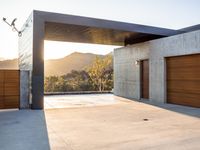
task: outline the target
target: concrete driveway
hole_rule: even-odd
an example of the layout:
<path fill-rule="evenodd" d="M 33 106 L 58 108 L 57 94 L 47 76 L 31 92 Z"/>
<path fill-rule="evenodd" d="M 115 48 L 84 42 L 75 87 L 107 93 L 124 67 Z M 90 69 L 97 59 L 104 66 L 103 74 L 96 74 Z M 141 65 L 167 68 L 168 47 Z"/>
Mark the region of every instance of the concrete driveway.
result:
<path fill-rule="evenodd" d="M 5 150 L 14 149 L 24 150 L 29 149 L 46 150 L 44 149 L 67 150 L 150 150 L 196 150 L 200 149 L 200 109 L 167 104 L 158 106 L 132 101 L 123 98 L 113 97 L 119 102 L 108 105 L 101 105 L 89 107 L 75 107 L 59 109 L 48 109 L 44 111 L 34 111 L 30 110 L 14 111 L 4 111 L 0 112 L 0 142 L 1 148 Z"/>
<path fill-rule="evenodd" d="M 76 95 L 48 95 L 44 97 L 44 105 L 45 109 L 65 108 L 83 107 L 96 106 L 108 105 L 117 103 L 120 101 L 114 97 L 113 94 L 78 94 Z"/>

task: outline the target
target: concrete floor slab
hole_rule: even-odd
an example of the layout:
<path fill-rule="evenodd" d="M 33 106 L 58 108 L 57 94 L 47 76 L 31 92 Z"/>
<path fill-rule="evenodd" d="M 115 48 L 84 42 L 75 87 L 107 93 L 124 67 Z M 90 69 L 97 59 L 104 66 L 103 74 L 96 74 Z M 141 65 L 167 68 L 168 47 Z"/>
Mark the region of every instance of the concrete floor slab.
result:
<path fill-rule="evenodd" d="M 200 149 L 200 110 L 195 108 L 167 104 L 163 105 L 155 106 L 148 104 L 132 101 L 114 96 L 118 103 L 104 106 L 84 107 L 65 109 L 49 109 L 45 111 L 47 122 L 47 126 L 49 133 L 50 144 L 52 149 L 61 149 L 84 150 L 105 150 L 128 150 L 135 149 L 133 150 L 149 149 L 156 150 L 154 149 L 179 150 L 181 149 L 186 150 Z M 149 121 L 144 121 L 145 118 Z"/>
<path fill-rule="evenodd" d="M 44 108 L 46 109 L 63 108 L 81 107 L 97 106 L 102 105 L 108 105 L 113 104 L 119 102 L 118 100 L 114 98 L 113 94 L 81 94 L 83 95 L 77 94 L 79 95 L 49 95 L 44 97 Z"/>
<path fill-rule="evenodd" d="M 47 109 L 44 111 L 33 111 L 29 110 L 13 111 L 0 111 L 0 144 L 2 149 L 17 149 L 21 150 L 26 149 L 31 149 L 43 150 L 47 149 L 64 150 L 142 150 L 196 150 L 200 149 L 200 109 L 167 104 L 157 106 L 129 100 L 114 96 L 114 98 L 119 102 L 108 105 L 99 105 L 91 107 L 76 107 L 57 109 Z"/>

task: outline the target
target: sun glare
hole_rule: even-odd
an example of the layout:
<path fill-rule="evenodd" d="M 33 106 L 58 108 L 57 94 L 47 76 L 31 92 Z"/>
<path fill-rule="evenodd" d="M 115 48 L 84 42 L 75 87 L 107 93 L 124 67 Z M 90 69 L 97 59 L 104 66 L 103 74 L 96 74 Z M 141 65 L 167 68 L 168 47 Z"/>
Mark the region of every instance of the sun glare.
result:
<path fill-rule="evenodd" d="M 50 59 L 55 59 L 62 58 L 74 52 L 89 53 L 99 54 L 103 55 L 107 54 L 111 52 L 116 48 L 119 48 L 119 46 L 102 45 L 98 44 L 85 44 L 81 43 L 65 42 L 47 41 L 45 41 L 44 44 L 44 58 L 45 60 Z"/>

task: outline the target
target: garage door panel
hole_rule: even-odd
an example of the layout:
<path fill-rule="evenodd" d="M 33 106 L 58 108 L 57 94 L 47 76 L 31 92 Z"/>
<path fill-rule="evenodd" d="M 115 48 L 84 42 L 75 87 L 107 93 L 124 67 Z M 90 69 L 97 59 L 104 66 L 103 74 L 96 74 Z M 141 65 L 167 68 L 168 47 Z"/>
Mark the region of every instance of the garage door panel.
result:
<path fill-rule="evenodd" d="M 19 84 L 19 70 L 0 70 L 0 109 L 17 108 L 19 108 L 19 99 L 20 95 Z"/>
<path fill-rule="evenodd" d="M 4 95 L 4 87 L 3 89 L 4 84 L 2 83 L 0 83 L 0 96 Z"/>
<path fill-rule="evenodd" d="M 6 108 L 18 108 L 19 106 L 19 102 L 18 99 L 19 101 L 19 96 L 5 96 L 4 99 L 4 104 Z M 18 107 L 16 107 L 17 105 Z"/>
<path fill-rule="evenodd" d="M 194 70 L 195 69 L 196 70 L 196 69 L 199 70 L 198 66 L 200 66 L 198 64 L 187 66 L 188 65 L 180 64 L 180 66 L 172 66 L 172 65 L 168 65 L 170 67 L 170 70 L 190 71 L 189 70 Z M 183 67 L 183 65 L 185 66 Z M 176 62 L 177 63 L 177 62 Z M 181 66 L 182 65 L 182 66 Z"/>
<path fill-rule="evenodd" d="M 183 105 L 188 106 L 196 107 L 200 107 L 200 99 L 199 101 L 200 94 L 188 93 L 183 93 L 173 92 L 169 92 L 168 98 L 168 102 L 170 103 Z"/>
<path fill-rule="evenodd" d="M 189 56 L 182 56 L 167 58 L 169 62 L 168 61 L 168 66 L 171 68 L 177 68 L 181 67 L 182 69 L 183 65 L 186 67 L 190 67 L 194 66 L 196 67 L 200 65 L 200 59 L 198 55 L 191 55 Z M 177 58 L 179 59 L 176 59 Z"/>
<path fill-rule="evenodd" d="M 198 76 L 199 75 L 194 75 L 186 74 L 188 75 L 184 74 L 186 75 L 180 74 L 179 76 L 177 73 L 177 76 L 171 76 L 171 80 L 179 80 L 180 81 L 185 80 L 194 81 L 192 80 L 200 81 L 199 77 L 200 75 Z M 193 76 L 190 78 L 188 78 L 188 76 Z"/>
<path fill-rule="evenodd" d="M 0 69 L 0 84 L 4 82 L 4 71 L 1 71 Z"/>
<path fill-rule="evenodd" d="M 191 106 L 196 107 L 200 107 L 200 54 L 196 54 L 198 55 L 192 55 L 175 57 L 171 57 L 166 59 L 167 79 L 167 102 L 177 104 Z"/>
<path fill-rule="evenodd" d="M 4 83 L 3 85 L 4 81 L 4 71 L 0 70 L 0 109 L 3 109 L 4 107 L 4 99 L 3 94 L 4 96 L 4 88 L 3 87 Z"/>
<path fill-rule="evenodd" d="M 181 79 L 185 80 L 183 79 L 192 80 L 200 80 L 199 78 L 200 76 L 200 68 L 195 69 L 191 69 L 187 68 L 188 69 L 169 69 L 168 72 L 168 78 L 171 80 L 176 80 L 174 79 L 183 80 Z M 194 73 L 195 72 L 197 73 Z"/>
<path fill-rule="evenodd" d="M 19 95 L 19 84 L 17 83 L 6 83 L 4 86 L 4 95 Z"/>
<path fill-rule="evenodd" d="M 4 108 L 4 100 L 3 96 L 0 96 L 0 109 Z"/>
<path fill-rule="evenodd" d="M 180 81 L 174 80 L 170 80 L 166 82 L 168 82 L 168 84 L 167 91 L 171 92 L 175 92 L 190 93 L 195 93 L 200 94 L 200 81 L 184 80 Z"/>
<path fill-rule="evenodd" d="M 169 69 L 168 72 L 169 70 L 168 75 L 169 78 L 178 77 L 188 77 L 189 76 L 191 78 L 198 78 L 199 80 L 198 76 L 199 78 L 200 72 L 200 68 L 195 68 L 197 69 L 193 68 L 195 69 L 191 68 L 193 69 L 189 68 L 183 69 L 178 68 L 176 69 Z M 197 72 L 194 74 L 192 73 Z"/>
<path fill-rule="evenodd" d="M 19 82 L 19 71 L 13 70 L 7 70 L 9 71 L 5 71 L 5 77 L 4 78 L 5 82 Z"/>

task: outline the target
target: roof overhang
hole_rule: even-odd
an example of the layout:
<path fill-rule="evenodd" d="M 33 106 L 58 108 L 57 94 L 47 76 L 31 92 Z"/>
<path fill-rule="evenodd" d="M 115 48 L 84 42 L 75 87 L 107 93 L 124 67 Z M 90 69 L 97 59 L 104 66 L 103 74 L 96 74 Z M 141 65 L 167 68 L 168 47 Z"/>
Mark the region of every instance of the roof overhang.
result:
<path fill-rule="evenodd" d="M 97 44 L 116 45 L 122 46 L 124 45 L 137 43 L 155 39 L 169 36 L 174 35 L 179 33 L 180 31 L 162 28 L 155 27 L 136 24 L 107 20 L 92 18 L 78 16 L 62 14 L 48 12 L 38 11 L 34 10 L 33 14 L 38 17 L 42 18 L 45 23 L 45 40 L 60 41 L 72 42 L 89 43 Z"/>
<path fill-rule="evenodd" d="M 185 32 L 190 32 L 198 30 L 200 30 L 200 24 L 195 25 L 184 28 L 178 30 L 180 31 Z"/>

